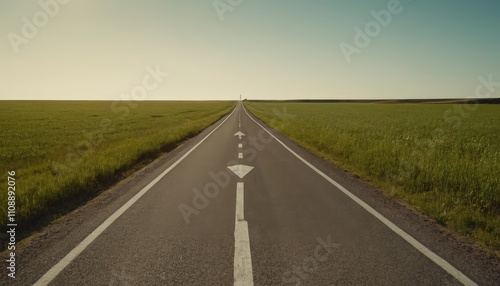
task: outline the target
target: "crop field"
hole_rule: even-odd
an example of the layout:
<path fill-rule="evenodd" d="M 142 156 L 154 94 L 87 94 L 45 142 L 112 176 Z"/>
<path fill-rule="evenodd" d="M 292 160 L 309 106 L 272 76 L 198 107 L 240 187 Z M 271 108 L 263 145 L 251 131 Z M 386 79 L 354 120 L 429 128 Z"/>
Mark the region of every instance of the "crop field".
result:
<path fill-rule="evenodd" d="M 269 102 L 248 102 L 244 103 L 250 111 L 269 125 L 311 151 L 372 183 L 390 195 L 404 200 L 426 215 L 466 236 L 493 253 L 500 254 L 500 105 L 488 104 L 401 104 Z"/>
<path fill-rule="evenodd" d="M 15 171 L 16 189 L 16 218 L 21 228 L 43 217 L 52 217 L 58 213 L 64 205 L 85 198 L 90 198 L 107 186 L 114 183 L 127 173 L 164 152 L 175 148 L 181 141 L 200 132 L 231 111 L 235 107 L 235 102 L 164 102 L 52 101 L 2 101 L 0 117 L 0 174 L 0 184 L 7 190 L 8 172 Z M 0 213 L 7 214 L 7 192 L 3 190 L 0 194 Z M 0 225 L 5 226 L 7 222 L 7 216 L 1 215 Z"/>

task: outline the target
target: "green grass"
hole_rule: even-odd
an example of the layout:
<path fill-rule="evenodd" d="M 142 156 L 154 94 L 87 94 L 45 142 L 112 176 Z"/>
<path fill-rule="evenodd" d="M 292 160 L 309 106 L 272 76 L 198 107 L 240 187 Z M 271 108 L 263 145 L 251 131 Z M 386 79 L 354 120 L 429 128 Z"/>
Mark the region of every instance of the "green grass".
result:
<path fill-rule="evenodd" d="M 28 101 L 1 101 L 2 111 L 0 115 L 0 175 L 0 184 L 4 190 L 0 194 L 0 225 L 5 228 L 7 221 L 7 171 L 16 171 L 16 217 L 20 228 L 27 228 L 43 217 L 53 217 L 72 208 L 80 202 L 94 196 L 104 188 L 115 182 L 127 173 L 164 152 L 172 149 L 185 139 L 194 135 L 206 128 L 231 111 L 235 102 L 135 102 L 113 104 L 112 102 Z"/>
<path fill-rule="evenodd" d="M 499 256 L 500 252 L 500 105 L 481 105 L 477 106 L 444 104 L 384 104 L 338 103 L 247 102 L 246 106 L 255 115 L 302 146 L 374 184 L 393 196 L 400 198 L 415 206 L 418 210 L 476 242 L 487 250 Z M 284 106 L 288 115 L 284 116 Z"/>

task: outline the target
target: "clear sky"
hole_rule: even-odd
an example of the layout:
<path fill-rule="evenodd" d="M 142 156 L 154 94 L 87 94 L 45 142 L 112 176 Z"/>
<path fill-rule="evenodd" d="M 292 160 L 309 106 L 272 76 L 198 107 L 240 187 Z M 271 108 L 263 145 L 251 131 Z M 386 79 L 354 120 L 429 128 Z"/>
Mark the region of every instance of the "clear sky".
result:
<path fill-rule="evenodd" d="M 193 1 L 141 0 L 47 0 L 35 1 L 1 0 L 0 5 L 0 35 L 0 99 L 115 99 L 128 96 L 141 88 L 148 67 L 170 74 L 161 83 L 148 78 L 148 92 L 140 98 L 151 100 L 208 99 L 238 99 L 240 93 L 248 99 L 292 99 L 305 98 L 328 99 L 417 98 L 472 97 L 480 75 L 487 77 L 490 73 L 495 81 L 500 82 L 500 1 L 401 0 L 399 7 L 390 0 L 365 1 L 315 0 L 216 0 Z M 358 50 L 347 57 L 341 48 L 342 43 Z M 356 27 L 365 32 L 367 23 L 371 35 L 359 36 Z M 372 14 L 383 10 L 378 23 Z M 39 3 L 49 3 L 45 9 Z M 357 34 L 358 46 L 354 40 Z"/>

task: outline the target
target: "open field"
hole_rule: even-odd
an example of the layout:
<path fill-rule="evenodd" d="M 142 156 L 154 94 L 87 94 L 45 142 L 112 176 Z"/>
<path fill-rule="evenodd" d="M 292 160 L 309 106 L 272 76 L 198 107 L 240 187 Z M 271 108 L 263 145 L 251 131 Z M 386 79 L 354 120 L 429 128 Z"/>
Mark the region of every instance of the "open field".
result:
<path fill-rule="evenodd" d="M 152 159 L 161 153 L 172 149 L 185 139 L 198 133 L 212 124 L 233 109 L 235 102 L 123 102 L 27 101 L 2 101 L 2 111 L 0 115 L 0 174 L 0 185 L 4 186 L 5 191 L 0 192 L 0 213 L 7 214 L 7 175 L 9 171 L 15 171 L 16 188 L 16 218 L 21 229 L 40 218 L 56 214 L 66 206 L 95 195 L 105 187 L 117 181 L 125 174 L 139 165 Z M 0 225 L 6 226 L 7 216 L 3 214 L 0 218 Z"/>
<path fill-rule="evenodd" d="M 248 109 L 263 121 L 313 152 L 371 182 L 391 195 L 407 201 L 424 214 L 470 238 L 498 256 L 500 251 L 500 105 L 432 104 L 388 104 L 332 103 L 254 102 L 245 102 Z"/>

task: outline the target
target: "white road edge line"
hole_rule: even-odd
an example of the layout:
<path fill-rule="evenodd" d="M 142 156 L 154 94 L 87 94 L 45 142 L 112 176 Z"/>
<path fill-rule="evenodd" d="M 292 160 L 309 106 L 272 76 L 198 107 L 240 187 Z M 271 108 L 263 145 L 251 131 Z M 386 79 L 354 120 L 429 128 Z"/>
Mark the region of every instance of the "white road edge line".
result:
<path fill-rule="evenodd" d="M 134 196 L 115 212 L 90 234 L 54 266 L 37 281 L 34 285 L 35 286 L 47 285 L 85 249 L 119 217 L 159 181 L 182 161 L 200 145 L 223 124 L 230 118 L 237 108 L 237 105 L 230 114 L 213 130 L 181 157 Z"/>
<path fill-rule="evenodd" d="M 243 286 L 253 286 L 253 274 L 251 257 L 248 224 L 244 219 L 244 182 L 237 182 L 236 204 L 235 227 L 235 243 L 234 266 L 234 285 Z"/>
<path fill-rule="evenodd" d="M 463 284 L 469 286 L 476 286 L 477 284 L 460 271 L 454 267 L 449 263 L 426 247 L 386 218 L 370 206 L 360 199 L 334 180 L 332 179 L 303 158 L 286 145 L 260 124 L 249 114 L 243 105 L 243 108 L 248 117 L 268 133 L 286 149 L 301 161 L 329 182 L 337 188 L 384 224 L 419 251 Z"/>

